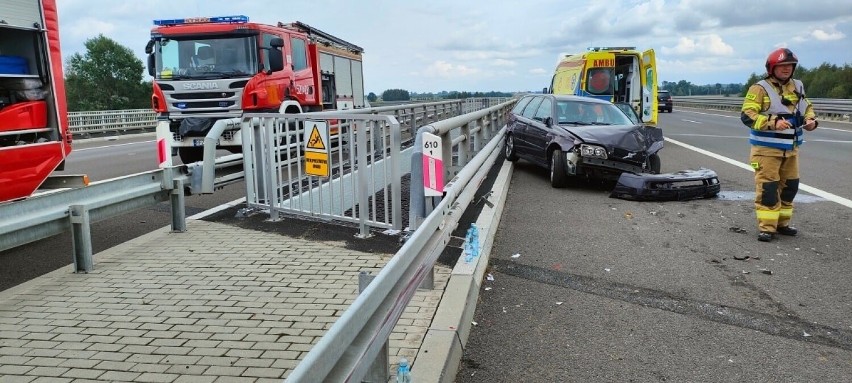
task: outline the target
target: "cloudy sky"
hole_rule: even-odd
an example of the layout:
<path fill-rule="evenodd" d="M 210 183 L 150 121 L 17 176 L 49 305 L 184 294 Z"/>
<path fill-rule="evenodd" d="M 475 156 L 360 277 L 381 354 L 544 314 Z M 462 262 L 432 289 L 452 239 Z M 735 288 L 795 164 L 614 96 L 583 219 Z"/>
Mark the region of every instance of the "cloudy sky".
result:
<path fill-rule="evenodd" d="M 762 73 L 767 53 L 777 47 L 788 47 L 798 55 L 802 66 L 811 68 L 826 62 L 839 65 L 852 64 L 852 0 L 771 1 L 715 0 L 612 0 L 608 1 L 550 0 L 503 1 L 499 0 L 431 0 L 427 1 L 383 0 L 328 1 L 148 0 L 58 0 L 63 56 L 85 52 L 84 42 L 100 33 L 135 51 L 142 61 L 153 20 L 199 16 L 247 15 L 252 22 L 267 23 L 301 21 L 364 48 L 365 91 L 378 93 L 390 88 L 400 88 L 415 92 L 460 91 L 531 91 L 548 86 L 559 55 L 581 52 L 592 46 L 631 46 L 655 49 L 661 81 L 687 80 L 695 84 L 744 83 L 751 73 Z"/>

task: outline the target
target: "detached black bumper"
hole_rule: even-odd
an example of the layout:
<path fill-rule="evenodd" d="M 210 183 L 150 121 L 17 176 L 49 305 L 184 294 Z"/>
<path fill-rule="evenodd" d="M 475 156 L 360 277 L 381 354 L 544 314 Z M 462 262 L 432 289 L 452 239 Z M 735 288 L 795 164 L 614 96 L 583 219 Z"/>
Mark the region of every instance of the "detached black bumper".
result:
<path fill-rule="evenodd" d="M 717 195 L 722 189 L 716 173 L 709 169 L 702 169 L 696 170 L 685 170 L 673 173 L 657 174 L 642 174 L 623 173 L 619 178 L 616 186 L 609 196 L 613 198 L 617 198 L 633 200 L 650 201 L 687 200 L 701 198 L 711 198 Z"/>

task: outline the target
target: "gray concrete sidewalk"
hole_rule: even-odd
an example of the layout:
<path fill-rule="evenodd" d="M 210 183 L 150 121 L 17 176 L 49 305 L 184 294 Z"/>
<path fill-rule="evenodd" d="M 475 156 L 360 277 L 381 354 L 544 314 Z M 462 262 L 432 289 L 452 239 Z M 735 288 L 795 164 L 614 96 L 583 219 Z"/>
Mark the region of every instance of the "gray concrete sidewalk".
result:
<path fill-rule="evenodd" d="M 72 382 L 105 381 L 162 382 L 281 382 L 357 296 L 359 271 L 378 272 L 393 254 L 373 254 L 348 250 L 333 242 L 317 242 L 192 219 L 186 233 L 170 233 L 166 227 L 95 255 L 95 271 L 90 274 L 75 274 L 67 267 L 0 293 L 0 382 Z M 391 364 L 403 356 L 413 361 L 434 315 L 449 276 L 450 268 L 437 266 L 435 290 L 417 292 L 390 337 Z"/>

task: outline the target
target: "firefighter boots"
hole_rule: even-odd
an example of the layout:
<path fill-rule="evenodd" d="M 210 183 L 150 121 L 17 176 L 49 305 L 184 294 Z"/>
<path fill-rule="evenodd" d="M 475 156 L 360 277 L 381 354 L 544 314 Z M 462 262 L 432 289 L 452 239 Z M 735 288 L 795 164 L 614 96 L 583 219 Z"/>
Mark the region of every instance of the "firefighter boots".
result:
<path fill-rule="evenodd" d="M 761 231 L 763 232 L 759 232 L 758 236 L 758 240 L 762 242 L 770 242 L 773 238 L 773 233 L 769 232 Z"/>
<path fill-rule="evenodd" d="M 796 236 L 798 232 L 798 231 L 795 227 L 787 226 L 778 226 L 777 229 L 777 233 L 788 236 Z"/>

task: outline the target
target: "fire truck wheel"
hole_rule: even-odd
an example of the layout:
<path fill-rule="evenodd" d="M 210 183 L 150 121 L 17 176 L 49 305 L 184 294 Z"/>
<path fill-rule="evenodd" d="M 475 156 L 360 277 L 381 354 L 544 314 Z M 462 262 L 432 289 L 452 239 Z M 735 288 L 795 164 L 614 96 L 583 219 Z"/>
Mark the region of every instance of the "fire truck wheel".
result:
<path fill-rule="evenodd" d="M 183 164 L 189 164 L 203 160 L 203 147 L 179 147 L 178 152 L 179 156 Z"/>

